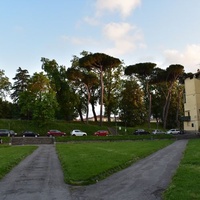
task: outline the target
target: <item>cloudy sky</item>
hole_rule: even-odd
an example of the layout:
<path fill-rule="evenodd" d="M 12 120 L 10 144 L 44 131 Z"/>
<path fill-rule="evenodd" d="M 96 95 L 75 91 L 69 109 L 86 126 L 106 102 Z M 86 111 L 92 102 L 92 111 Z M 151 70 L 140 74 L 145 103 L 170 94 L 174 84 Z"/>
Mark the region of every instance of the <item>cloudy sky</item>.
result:
<path fill-rule="evenodd" d="M 41 71 L 41 57 L 45 57 L 51 59 L 55 59 L 59 64 L 70 68 L 70 61 L 74 55 L 79 56 L 81 51 L 85 50 L 93 53 L 100 52 L 116 57 L 124 61 L 125 65 L 135 64 L 141 62 L 155 62 L 157 66 L 165 69 L 171 64 L 180 64 L 184 66 L 186 72 L 196 72 L 200 65 L 200 0 L 0 0 L 0 69 L 5 70 L 5 74 L 11 79 L 15 76 L 18 67 L 28 70 L 30 74 Z"/>

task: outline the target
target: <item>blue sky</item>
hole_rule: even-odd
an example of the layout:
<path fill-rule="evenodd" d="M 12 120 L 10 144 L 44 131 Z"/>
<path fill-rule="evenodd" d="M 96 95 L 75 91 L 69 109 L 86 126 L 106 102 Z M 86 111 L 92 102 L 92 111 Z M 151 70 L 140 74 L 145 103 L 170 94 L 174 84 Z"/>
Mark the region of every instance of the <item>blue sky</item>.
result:
<path fill-rule="evenodd" d="M 93 53 L 100 52 L 116 57 L 124 61 L 125 65 L 135 64 L 141 62 L 155 62 L 157 66 L 165 69 L 171 64 L 182 64 L 185 68 L 185 72 L 196 72 L 200 65 L 200 0 L 55 0 L 0 0 L 0 67 L 11 80 L 15 76 L 17 68 L 27 69 L 31 75 L 35 72 L 42 72 L 40 58 L 45 57 L 51 59 L 55 59 L 59 64 L 70 68 L 70 61 L 74 55 L 79 56 L 83 50 L 89 51 Z"/>

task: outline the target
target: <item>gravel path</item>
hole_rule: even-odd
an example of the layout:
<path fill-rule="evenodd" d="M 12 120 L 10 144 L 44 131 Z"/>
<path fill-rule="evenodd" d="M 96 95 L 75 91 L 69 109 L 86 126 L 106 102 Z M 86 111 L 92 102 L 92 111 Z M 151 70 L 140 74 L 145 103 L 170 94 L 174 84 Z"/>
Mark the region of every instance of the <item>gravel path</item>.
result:
<path fill-rule="evenodd" d="M 85 186 L 70 186 L 64 183 L 62 170 L 53 145 L 41 145 L 33 154 L 29 156 L 17 166 L 6 176 L 0 182 L 0 200 L 161 200 L 161 194 L 167 187 L 171 180 L 171 178 L 175 172 L 187 144 L 187 140 L 179 140 L 165 148 L 139 161 L 126 169 L 114 174 L 106 179 L 99 182 L 93 185 Z"/>

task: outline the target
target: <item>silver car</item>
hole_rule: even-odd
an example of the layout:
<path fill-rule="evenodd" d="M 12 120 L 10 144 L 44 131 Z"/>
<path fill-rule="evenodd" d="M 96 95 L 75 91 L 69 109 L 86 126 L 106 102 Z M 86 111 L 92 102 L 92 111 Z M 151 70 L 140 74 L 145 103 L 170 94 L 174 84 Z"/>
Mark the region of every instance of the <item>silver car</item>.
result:
<path fill-rule="evenodd" d="M 167 131 L 167 134 L 180 134 L 181 133 L 179 129 L 171 129 Z"/>
<path fill-rule="evenodd" d="M 167 133 L 163 131 L 158 129 L 156 129 L 152 131 L 152 134 L 164 134 Z"/>
<path fill-rule="evenodd" d="M 87 136 L 87 133 L 84 132 L 80 130 L 74 130 L 70 133 L 72 137 L 73 136 Z"/>

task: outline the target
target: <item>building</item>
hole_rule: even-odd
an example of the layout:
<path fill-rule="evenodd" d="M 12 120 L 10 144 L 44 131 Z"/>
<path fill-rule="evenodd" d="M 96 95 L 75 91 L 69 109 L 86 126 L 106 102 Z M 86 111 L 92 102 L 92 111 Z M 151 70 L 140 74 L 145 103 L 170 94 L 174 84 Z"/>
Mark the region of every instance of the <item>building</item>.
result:
<path fill-rule="evenodd" d="M 184 111 L 185 113 L 183 118 L 182 119 L 184 122 L 184 131 L 187 133 L 200 133 L 200 71 L 198 70 L 194 75 L 185 79 L 185 94 Z"/>

